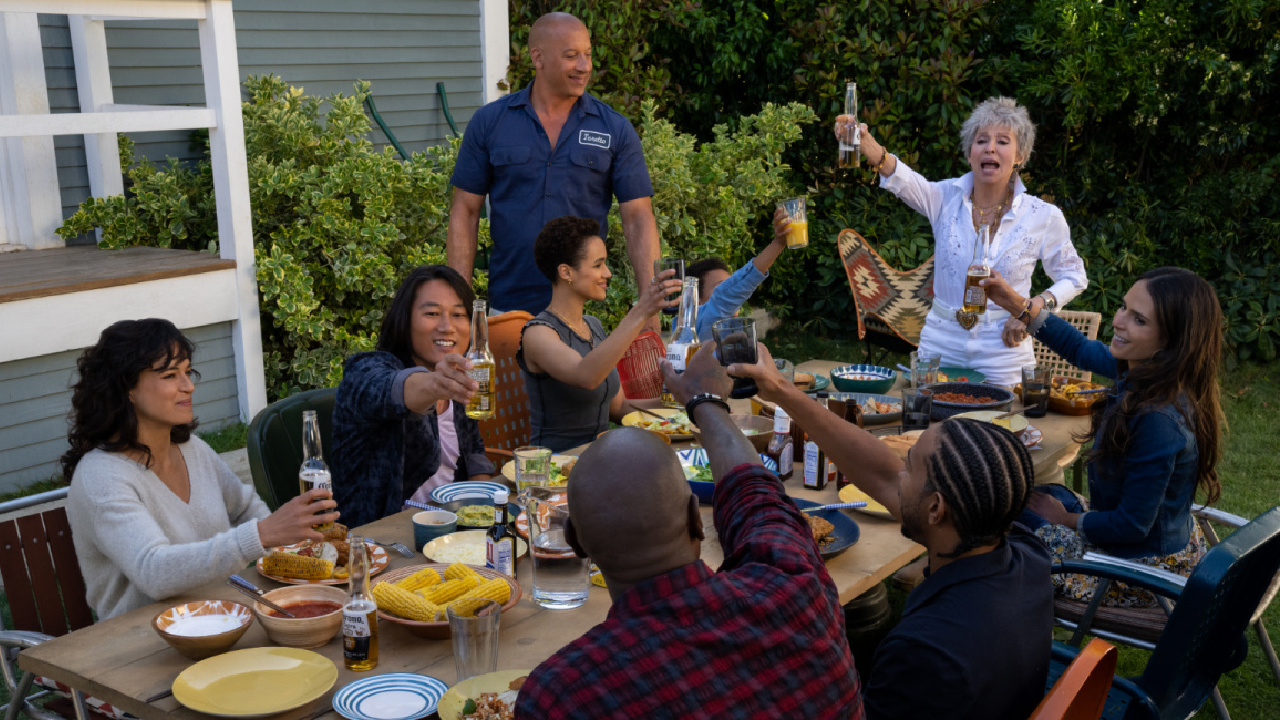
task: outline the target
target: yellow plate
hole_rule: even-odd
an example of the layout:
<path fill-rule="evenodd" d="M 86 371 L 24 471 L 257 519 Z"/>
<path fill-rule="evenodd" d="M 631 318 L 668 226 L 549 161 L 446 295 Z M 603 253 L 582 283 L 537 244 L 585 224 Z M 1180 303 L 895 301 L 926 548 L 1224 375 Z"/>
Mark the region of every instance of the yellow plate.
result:
<path fill-rule="evenodd" d="M 569 463 L 575 462 L 578 458 L 576 455 L 568 455 L 554 454 L 551 458 L 553 465 L 560 468 Z M 516 481 L 515 468 L 515 460 L 507 462 L 501 469 L 501 473 L 505 478 L 514 483 Z M 560 482 L 555 484 L 564 484 L 564 482 Z"/>
<path fill-rule="evenodd" d="M 437 710 L 441 720 L 459 720 L 467 699 L 478 697 L 481 693 L 488 692 L 500 693 L 508 690 L 509 683 L 517 678 L 529 675 L 533 670 L 505 670 L 474 677 L 457 684 L 443 695 L 438 703 Z"/>
<path fill-rule="evenodd" d="M 638 411 L 634 411 L 622 417 L 621 424 L 625 426 L 635 427 L 642 426 L 644 422 L 652 421 L 657 422 L 657 417 Z M 684 432 L 662 432 L 674 441 L 681 441 L 693 439 L 691 426 L 684 426 Z M 678 412 L 682 414 L 683 410 L 667 408 L 658 408 L 651 411 L 668 418 L 675 416 Z"/>
<path fill-rule="evenodd" d="M 199 662 L 187 668 L 175 680 L 172 686 L 173 695 L 181 704 L 196 711 L 223 717 L 253 717 L 269 715 L 300 707 L 322 696 L 332 687 L 338 676 L 338 669 L 332 661 L 312 651 L 282 647 L 259 647 L 228 652 Z"/>
<path fill-rule="evenodd" d="M 852 485 L 847 485 L 839 491 L 838 495 L 841 502 L 867 502 L 866 508 L 855 508 L 855 510 L 874 516 L 890 519 L 894 518 L 882 504 L 876 501 L 856 487 Z"/>
<path fill-rule="evenodd" d="M 991 422 L 995 416 L 1003 414 L 1005 411 L 987 410 L 973 411 L 957 414 L 951 417 L 958 418 L 964 418 L 977 420 L 985 422 Z M 1020 414 L 1016 414 L 1003 419 L 1009 421 L 1009 425 L 1005 427 L 1015 433 L 1020 433 L 1028 427 L 1028 422 L 1024 416 Z"/>

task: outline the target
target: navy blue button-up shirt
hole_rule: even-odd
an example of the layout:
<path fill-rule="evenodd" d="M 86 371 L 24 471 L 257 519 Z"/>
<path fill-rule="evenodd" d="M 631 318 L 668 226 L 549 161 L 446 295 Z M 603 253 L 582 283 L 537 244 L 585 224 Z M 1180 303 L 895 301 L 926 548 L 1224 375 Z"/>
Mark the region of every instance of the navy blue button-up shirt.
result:
<path fill-rule="evenodd" d="M 476 195 L 489 195 L 492 248 L 489 265 L 489 306 L 501 311 L 521 309 L 536 315 L 549 304 L 551 284 L 535 266 L 532 249 L 535 238 L 547 221 L 569 214 L 598 220 L 602 237 L 607 237 L 607 216 L 615 195 L 620 204 L 654 194 L 637 132 L 626 118 L 595 97 L 586 93 L 577 101 L 562 128 L 554 150 L 529 98 L 531 86 L 482 107 L 469 122 L 450 184 Z"/>

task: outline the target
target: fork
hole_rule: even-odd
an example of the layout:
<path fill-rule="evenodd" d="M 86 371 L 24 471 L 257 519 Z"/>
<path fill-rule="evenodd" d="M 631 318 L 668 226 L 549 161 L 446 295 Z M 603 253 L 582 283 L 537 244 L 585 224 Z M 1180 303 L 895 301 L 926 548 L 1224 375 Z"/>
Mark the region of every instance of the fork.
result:
<path fill-rule="evenodd" d="M 410 548 L 399 542 L 386 543 L 371 539 L 367 540 L 381 546 L 392 549 L 398 552 L 405 558 L 412 558 L 416 555 Z"/>

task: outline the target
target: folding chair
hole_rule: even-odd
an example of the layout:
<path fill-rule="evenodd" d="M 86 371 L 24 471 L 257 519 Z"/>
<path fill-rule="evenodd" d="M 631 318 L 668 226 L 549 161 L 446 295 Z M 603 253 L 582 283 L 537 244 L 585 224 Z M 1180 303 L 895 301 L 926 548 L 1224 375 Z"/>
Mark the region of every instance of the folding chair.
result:
<path fill-rule="evenodd" d="M 899 271 L 885 262 L 857 232 L 846 228 L 838 235 L 838 250 L 848 279 L 856 310 L 859 338 L 866 340 L 866 355 L 872 364 L 880 361 L 872 358 L 871 347 L 873 343 L 882 347 L 881 358 L 888 352 L 909 352 L 918 346 L 920 334 L 933 301 L 934 256 L 913 270 Z"/>
<path fill-rule="evenodd" d="M 1031 716 L 1029 720 L 1097 720 L 1101 717 L 1114 676 L 1118 654 L 1115 647 L 1099 639 L 1094 639 L 1079 653 L 1053 685 Z"/>

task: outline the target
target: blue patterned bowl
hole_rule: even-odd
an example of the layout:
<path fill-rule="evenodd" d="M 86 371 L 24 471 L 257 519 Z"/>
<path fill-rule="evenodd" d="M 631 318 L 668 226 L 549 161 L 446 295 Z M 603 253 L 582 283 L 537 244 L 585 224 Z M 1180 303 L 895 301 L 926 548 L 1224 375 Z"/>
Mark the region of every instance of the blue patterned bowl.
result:
<path fill-rule="evenodd" d="M 864 364 L 857 364 L 838 367 L 832 370 L 829 374 L 831 381 L 840 392 L 854 392 L 878 394 L 887 392 L 896 383 L 896 371 L 886 367 Z"/>

